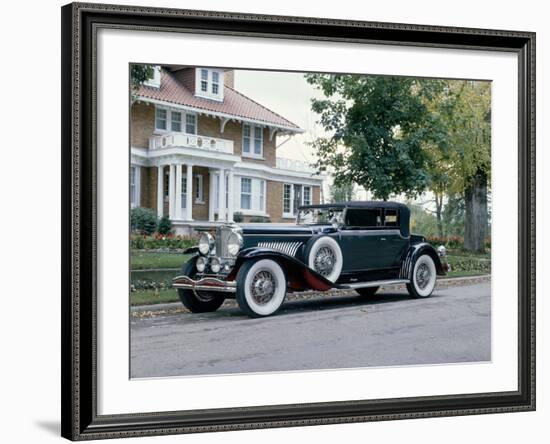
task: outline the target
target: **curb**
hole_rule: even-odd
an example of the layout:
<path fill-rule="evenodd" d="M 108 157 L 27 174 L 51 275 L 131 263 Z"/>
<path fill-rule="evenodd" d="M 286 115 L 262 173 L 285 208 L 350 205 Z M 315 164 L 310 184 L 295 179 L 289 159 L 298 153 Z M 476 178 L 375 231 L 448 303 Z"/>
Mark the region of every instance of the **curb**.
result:
<path fill-rule="evenodd" d="M 491 280 L 491 274 L 486 275 L 465 277 L 445 278 L 438 280 L 436 288 L 445 288 L 464 285 L 472 285 L 489 281 Z M 130 313 L 145 312 L 158 312 L 181 311 L 186 311 L 180 302 L 174 302 L 170 303 L 166 303 L 132 306 L 130 308 Z M 319 292 L 313 291 L 306 291 L 287 295 L 287 299 L 290 300 L 302 299 L 319 294 Z M 352 294 L 355 290 L 329 290 L 324 294 L 331 295 L 337 294 L 344 295 L 348 293 Z M 394 290 L 403 288 L 405 284 L 399 284 L 384 287 L 380 290 L 383 291 Z"/>

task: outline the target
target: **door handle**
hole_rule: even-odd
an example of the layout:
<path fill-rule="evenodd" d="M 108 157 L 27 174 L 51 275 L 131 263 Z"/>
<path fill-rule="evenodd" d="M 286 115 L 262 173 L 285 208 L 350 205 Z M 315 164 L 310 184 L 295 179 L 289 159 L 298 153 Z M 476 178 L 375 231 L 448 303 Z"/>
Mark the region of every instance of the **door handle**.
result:
<path fill-rule="evenodd" d="M 386 238 L 384 237 L 379 240 L 383 241 L 386 241 Z"/>

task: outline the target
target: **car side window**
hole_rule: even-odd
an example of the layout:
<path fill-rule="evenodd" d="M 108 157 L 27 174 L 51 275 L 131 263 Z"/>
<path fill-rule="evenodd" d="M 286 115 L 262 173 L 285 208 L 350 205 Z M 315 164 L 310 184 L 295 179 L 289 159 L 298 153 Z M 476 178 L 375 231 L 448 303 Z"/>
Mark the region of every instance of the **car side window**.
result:
<path fill-rule="evenodd" d="M 398 225 L 398 214 L 397 210 L 393 209 L 386 209 L 384 213 L 384 226 L 389 227 L 397 227 Z"/>
<path fill-rule="evenodd" d="M 346 212 L 346 225 L 351 229 L 367 228 L 371 228 L 380 227 L 382 223 L 382 215 L 381 210 L 377 209 L 348 208 Z"/>

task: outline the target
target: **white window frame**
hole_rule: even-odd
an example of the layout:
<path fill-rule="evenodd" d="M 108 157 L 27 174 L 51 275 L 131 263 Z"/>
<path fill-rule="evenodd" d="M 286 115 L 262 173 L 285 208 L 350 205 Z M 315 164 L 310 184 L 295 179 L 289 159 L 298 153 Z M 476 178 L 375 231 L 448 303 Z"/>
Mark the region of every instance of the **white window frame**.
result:
<path fill-rule="evenodd" d="M 240 192 L 239 190 L 240 198 L 240 202 L 239 206 L 241 210 L 252 210 L 253 208 L 253 179 L 248 177 L 241 177 L 240 182 Z M 250 187 L 248 192 L 243 192 L 243 183 L 244 181 L 248 181 L 250 185 L 249 184 Z M 246 209 L 243 205 L 243 195 L 247 195 L 249 199 L 248 201 L 249 205 Z"/>
<path fill-rule="evenodd" d="M 182 210 L 187 209 L 187 191 L 188 193 L 187 186 L 187 175 L 188 174 L 184 173 L 181 178 L 182 183 L 181 184 L 181 208 Z"/>
<path fill-rule="evenodd" d="M 140 207 L 141 199 L 141 183 L 140 185 L 141 179 L 141 170 L 140 166 L 130 166 L 130 207 L 135 208 Z"/>
<path fill-rule="evenodd" d="M 155 108 L 155 123 L 154 121 L 155 128 L 154 132 L 163 134 L 172 133 L 197 135 L 198 120 L 198 116 L 196 113 L 190 112 L 180 109 L 173 109 L 168 107 L 156 105 Z M 160 109 L 166 112 L 166 128 L 157 128 L 157 114 Z M 172 129 L 172 122 L 173 120 L 172 113 L 179 113 L 181 116 L 180 125 L 180 129 L 179 131 Z M 187 120 L 188 116 L 194 116 L 194 132 L 187 132 L 187 128 L 188 122 Z"/>
<path fill-rule="evenodd" d="M 236 179 L 237 192 L 235 202 L 235 206 L 234 210 L 248 216 L 262 216 L 266 217 L 270 216 L 266 212 L 266 180 L 262 178 L 243 176 Z M 250 180 L 250 192 L 244 194 L 249 194 L 250 198 L 250 208 L 243 208 L 242 201 L 242 180 Z"/>
<path fill-rule="evenodd" d="M 246 157 L 260 159 L 264 159 L 263 154 L 264 142 L 263 144 L 264 139 L 263 134 L 264 130 L 263 126 L 247 123 L 243 123 L 242 128 L 242 147 L 241 151 L 243 157 Z M 255 152 L 255 145 L 256 139 L 255 135 L 256 129 L 260 129 L 260 152 L 259 154 Z M 245 136 L 245 128 L 247 127 L 251 130 L 248 137 L 249 141 L 249 150 L 245 152 L 245 142 L 244 144 Z"/>
<path fill-rule="evenodd" d="M 196 187 L 194 195 L 194 202 L 197 204 L 203 204 L 205 203 L 204 199 L 203 176 L 202 174 L 194 174 L 194 179 L 198 180 L 193 185 Z"/>
<path fill-rule="evenodd" d="M 217 101 L 223 101 L 224 93 L 224 70 L 198 67 L 195 70 L 195 96 Z M 218 84 L 218 93 L 213 93 L 213 85 Z M 214 83 L 214 73 L 216 73 L 218 77 L 218 81 Z M 202 90 L 203 82 L 206 82 L 206 91 Z M 206 81 L 203 77 L 203 72 L 207 72 Z"/>
<path fill-rule="evenodd" d="M 304 201 L 304 189 L 309 189 L 309 197 L 310 201 L 306 204 L 309 205 L 313 204 L 313 186 L 293 183 L 283 183 L 282 204 L 282 218 L 290 218 L 294 219 L 296 216 L 295 211 L 297 210 L 294 206 L 294 200 L 295 195 L 294 188 L 297 185 L 301 187 L 301 197 L 299 205 L 306 205 Z M 285 188 L 286 186 L 290 187 L 290 212 L 285 212 Z"/>

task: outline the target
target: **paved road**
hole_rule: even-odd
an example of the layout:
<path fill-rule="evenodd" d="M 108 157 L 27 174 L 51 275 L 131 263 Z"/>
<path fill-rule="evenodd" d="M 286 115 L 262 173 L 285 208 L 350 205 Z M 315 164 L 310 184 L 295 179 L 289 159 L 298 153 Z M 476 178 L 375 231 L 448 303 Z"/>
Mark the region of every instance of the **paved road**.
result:
<path fill-rule="evenodd" d="M 143 377 L 318 369 L 489 361 L 491 357 L 490 283 L 438 289 L 428 300 L 410 299 L 404 291 L 387 291 L 366 300 L 353 296 L 316 297 L 312 299 L 287 302 L 277 316 L 261 319 L 251 319 L 243 315 L 237 308 L 222 306 L 217 312 L 205 314 L 178 313 L 142 319 L 131 318 L 131 377 Z"/>

